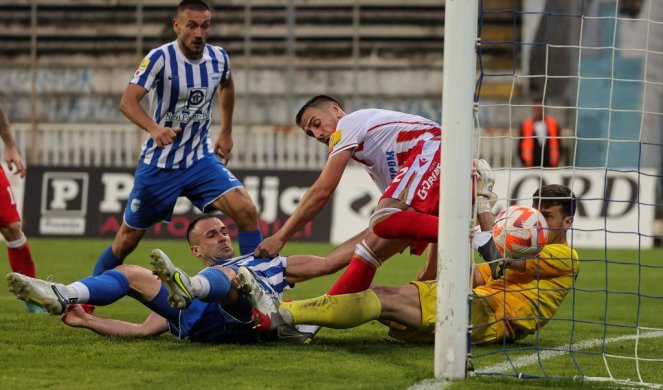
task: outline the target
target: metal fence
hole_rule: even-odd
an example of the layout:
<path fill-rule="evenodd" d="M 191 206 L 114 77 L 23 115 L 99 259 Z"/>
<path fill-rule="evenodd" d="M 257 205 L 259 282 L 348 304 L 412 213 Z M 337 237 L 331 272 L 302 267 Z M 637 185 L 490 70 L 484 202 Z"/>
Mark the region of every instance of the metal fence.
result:
<path fill-rule="evenodd" d="M 19 150 L 24 157 L 29 155 L 31 146 L 34 145 L 37 152 L 33 164 L 46 166 L 123 167 L 131 167 L 136 165 L 141 145 L 148 134 L 132 125 L 48 123 L 37 125 L 36 141 L 33 137 L 30 124 L 20 123 L 12 125 Z M 233 131 L 234 146 L 230 165 L 235 168 L 252 169 L 319 169 L 324 165 L 327 155 L 327 147 L 305 135 L 299 130 L 293 127 L 256 126 L 250 127 L 238 126 Z M 212 134 L 213 141 L 217 134 Z"/>
<path fill-rule="evenodd" d="M 33 164 L 46 166 L 131 167 L 136 164 L 141 145 L 147 136 L 145 132 L 130 124 L 92 124 L 46 123 L 37 125 L 36 139 L 34 139 L 30 123 L 16 123 L 13 127 L 19 150 L 24 157 L 28 157 L 32 144 L 37 152 Z M 243 169 L 322 169 L 327 158 L 327 147 L 307 136 L 299 128 L 288 126 L 235 126 L 233 133 L 234 146 L 230 166 Z M 482 129 L 483 136 L 476 140 L 477 154 L 496 168 L 517 165 L 516 158 L 518 139 L 513 137 L 510 129 L 498 128 Z M 213 129 L 212 140 L 217 136 Z M 212 128 L 218 131 L 218 125 Z"/>

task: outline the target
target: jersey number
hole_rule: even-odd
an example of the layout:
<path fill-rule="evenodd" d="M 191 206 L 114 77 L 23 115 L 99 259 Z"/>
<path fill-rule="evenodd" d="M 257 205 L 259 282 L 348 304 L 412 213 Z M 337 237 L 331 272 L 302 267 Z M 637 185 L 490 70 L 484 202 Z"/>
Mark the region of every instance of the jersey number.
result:
<path fill-rule="evenodd" d="M 392 182 L 396 183 L 401 181 L 408 170 L 408 167 L 405 167 L 401 168 L 392 181 Z"/>

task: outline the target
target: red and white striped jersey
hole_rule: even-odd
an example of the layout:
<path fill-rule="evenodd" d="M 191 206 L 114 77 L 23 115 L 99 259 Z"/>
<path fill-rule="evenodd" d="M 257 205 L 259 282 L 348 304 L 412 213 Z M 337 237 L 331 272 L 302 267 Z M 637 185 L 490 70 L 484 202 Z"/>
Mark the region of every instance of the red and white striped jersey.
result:
<path fill-rule="evenodd" d="M 419 141 L 441 136 L 440 125 L 433 121 L 416 115 L 381 109 L 364 109 L 350 113 L 339 120 L 336 130 L 329 139 L 329 157 L 345 150 L 352 150 L 352 158 L 362 164 L 378 186 L 379 190 L 384 192 Z"/>

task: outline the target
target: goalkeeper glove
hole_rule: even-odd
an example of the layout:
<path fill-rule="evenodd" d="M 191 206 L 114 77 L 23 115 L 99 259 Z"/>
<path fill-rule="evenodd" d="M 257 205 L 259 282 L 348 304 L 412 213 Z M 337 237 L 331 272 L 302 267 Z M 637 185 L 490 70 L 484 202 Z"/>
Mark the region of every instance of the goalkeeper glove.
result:
<path fill-rule="evenodd" d="M 486 243 L 478 248 L 480 254 L 484 260 L 489 263 L 491 270 L 491 277 L 496 280 L 502 278 L 506 269 L 508 265 L 508 260 L 504 258 L 495 245 L 492 236 Z"/>
<path fill-rule="evenodd" d="M 492 208 L 497 200 L 496 194 L 492 192 L 495 180 L 495 178 L 492 169 L 487 161 L 483 159 L 473 160 L 473 171 L 476 182 L 475 182 L 477 214 L 488 212 L 492 212 Z"/>

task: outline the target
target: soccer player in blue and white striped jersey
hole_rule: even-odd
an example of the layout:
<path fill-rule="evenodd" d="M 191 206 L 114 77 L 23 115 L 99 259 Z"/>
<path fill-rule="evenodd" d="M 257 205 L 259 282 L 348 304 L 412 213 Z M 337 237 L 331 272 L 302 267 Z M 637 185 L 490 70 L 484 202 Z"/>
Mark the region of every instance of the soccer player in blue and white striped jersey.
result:
<path fill-rule="evenodd" d="M 288 257 L 281 256 L 271 259 L 255 258 L 252 254 L 233 258 L 234 252 L 227 228 L 217 216 L 206 215 L 192 221 L 186 234 L 192 254 L 202 261 L 206 267 L 198 275 L 190 277 L 172 265 L 166 254 L 155 248 L 152 254 L 155 273 L 165 280 L 162 265 L 166 262 L 172 274 L 163 283 L 156 279 L 151 270 L 132 264 L 123 264 L 100 275 L 87 277 L 67 285 L 32 278 L 16 273 L 8 274 L 7 279 L 10 289 L 19 299 L 37 304 L 53 315 L 62 314 L 62 321 L 71 326 L 87 328 L 103 335 L 126 337 L 149 337 L 169 331 L 176 339 L 206 342 L 242 342 L 259 341 L 263 339 L 254 328 L 252 308 L 250 302 L 238 293 L 237 271 L 241 266 L 250 269 L 259 280 L 262 286 L 278 296 L 295 283 L 315 277 L 334 273 L 347 264 L 347 256 L 331 255 L 325 258 L 307 255 L 300 255 Z M 84 303 L 102 306 L 111 304 L 128 295 L 136 299 L 153 311 L 141 324 L 100 317 L 85 313 L 77 304 Z M 173 288 L 184 295 L 187 302 L 179 308 L 170 307 L 174 296 L 169 290 Z M 296 333 L 289 330 L 289 341 L 297 343 Z M 178 285 L 184 285 L 184 290 L 179 290 Z"/>
<path fill-rule="evenodd" d="M 172 24 L 178 39 L 153 50 L 143 59 L 122 96 L 120 107 L 125 116 L 149 134 L 143 145 L 135 175 L 135 181 L 125 209 L 123 222 L 111 246 L 107 247 L 97 261 L 93 273 L 97 275 L 120 264 L 136 247 L 148 229 L 157 222 L 170 220 L 177 198 L 184 195 L 199 209 L 205 212 L 219 210 L 232 218 L 238 226 L 240 253 L 252 253 L 262 238 L 258 225 L 257 209 L 242 184 L 226 167 L 233 144 L 231 135 L 234 100 L 234 86 L 227 53 L 223 48 L 207 44 L 211 21 L 211 9 L 202 0 L 182 0 Z M 213 98 L 219 92 L 222 124 L 220 134 L 213 146 L 209 134 L 212 117 L 211 113 Z M 150 104 L 149 115 L 139 102 L 149 93 Z"/>

